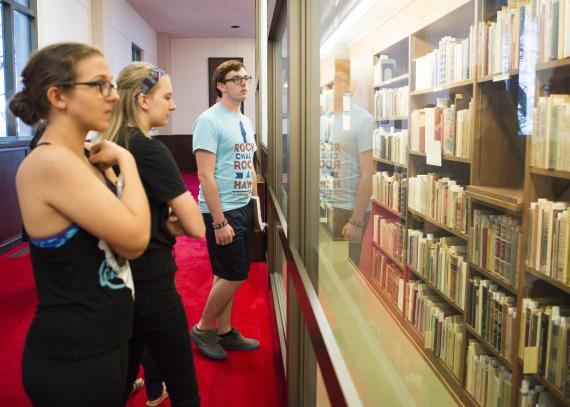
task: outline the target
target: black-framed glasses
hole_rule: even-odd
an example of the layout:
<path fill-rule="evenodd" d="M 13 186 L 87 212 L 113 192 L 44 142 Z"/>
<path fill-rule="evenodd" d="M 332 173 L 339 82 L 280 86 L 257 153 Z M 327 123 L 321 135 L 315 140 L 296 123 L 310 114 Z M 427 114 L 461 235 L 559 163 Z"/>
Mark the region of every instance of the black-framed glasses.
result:
<path fill-rule="evenodd" d="M 91 87 L 98 87 L 100 92 L 103 97 L 107 97 L 111 96 L 112 92 L 117 86 L 113 83 L 106 80 L 100 79 L 100 80 L 84 82 L 75 82 L 71 83 L 61 84 L 58 86 L 68 86 L 83 85 Z"/>
<path fill-rule="evenodd" d="M 244 80 L 246 83 L 247 84 L 251 83 L 252 79 L 252 76 L 246 75 L 247 76 L 239 77 L 241 76 L 236 76 L 223 80 L 222 83 L 225 83 L 229 81 L 233 82 L 236 85 L 241 85 Z"/>

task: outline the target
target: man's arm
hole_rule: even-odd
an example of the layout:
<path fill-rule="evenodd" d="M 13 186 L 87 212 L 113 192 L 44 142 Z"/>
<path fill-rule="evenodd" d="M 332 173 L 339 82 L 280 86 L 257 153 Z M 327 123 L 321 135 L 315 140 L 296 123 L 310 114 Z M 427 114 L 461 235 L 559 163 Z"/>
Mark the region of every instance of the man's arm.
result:
<path fill-rule="evenodd" d="M 369 203 L 372 187 L 372 179 L 375 171 L 372 153 L 372 150 L 367 150 L 359 155 L 360 175 L 355 198 L 355 205 L 351 217 L 355 224 L 346 223 L 342 232 L 344 237 L 353 243 L 359 243 L 362 236 L 362 232 L 366 225 L 362 224 L 365 213 Z M 361 227 L 357 226 L 358 223 Z"/>
<path fill-rule="evenodd" d="M 257 185 L 257 178 L 255 169 L 256 168 L 252 169 L 252 195 L 254 196 L 258 196 Z"/>
<path fill-rule="evenodd" d="M 214 177 L 216 161 L 216 154 L 205 150 L 199 149 L 195 153 L 198 170 L 198 176 L 204 197 L 213 219 L 213 224 L 218 224 L 226 220 L 221 207 L 219 191 Z M 215 230 L 216 239 L 216 243 L 222 245 L 228 244 L 232 242 L 234 234 L 232 226 L 228 224 L 222 228 Z"/>
<path fill-rule="evenodd" d="M 352 215 L 353 219 L 358 222 L 362 221 L 370 200 L 372 188 L 372 181 L 375 170 L 373 161 L 372 150 L 368 150 L 360 154 L 359 159 L 360 171 L 361 173 L 356 192 L 355 205 Z"/>

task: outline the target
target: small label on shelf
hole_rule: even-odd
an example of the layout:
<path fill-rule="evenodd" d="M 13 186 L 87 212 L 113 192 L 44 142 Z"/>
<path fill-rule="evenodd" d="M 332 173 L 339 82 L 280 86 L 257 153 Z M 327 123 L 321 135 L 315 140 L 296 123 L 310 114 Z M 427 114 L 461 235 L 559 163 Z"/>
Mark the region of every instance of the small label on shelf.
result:
<path fill-rule="evenodd" d="M 505 74 L 495 75 L 493 78 L 493 82 L 497 82 L 509 79 L 510 75 L 509 73 L 503 73 Z"/>

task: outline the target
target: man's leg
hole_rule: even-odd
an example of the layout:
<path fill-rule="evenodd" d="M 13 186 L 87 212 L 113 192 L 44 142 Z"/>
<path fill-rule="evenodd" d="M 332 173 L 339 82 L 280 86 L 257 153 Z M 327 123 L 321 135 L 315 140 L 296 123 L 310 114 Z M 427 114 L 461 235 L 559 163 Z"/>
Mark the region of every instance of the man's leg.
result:
<path fill-rule="evenodd" d="M 218 325 L 218 330 L 225 333 L 231 329 L 231 311 L 234 294 L 244 281 L 229 281 L 215 276 L 213 285 L 208 297 L 202 316 L 198 324 L 198 330 L 213 329 L 216 321 L 221 322 L 222 326 Z"/>

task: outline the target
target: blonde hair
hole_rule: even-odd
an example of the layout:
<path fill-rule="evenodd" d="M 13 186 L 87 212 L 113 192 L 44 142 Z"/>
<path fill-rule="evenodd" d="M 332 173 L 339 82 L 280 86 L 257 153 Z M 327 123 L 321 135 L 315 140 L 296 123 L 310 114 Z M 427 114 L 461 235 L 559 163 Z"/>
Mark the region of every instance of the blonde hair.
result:
<path fill-rule="evenodd" d="M 140 62 L 133 62 L 121 70 L 117 79 L 117 90 L 120 98 L 118 102 L 114 105 L 109 128 L 100 136 L 105 139 L 116 142 L 119 136 L 124 129 L 134 127 L 141 129 L 141 124 L 136 114 L 136 109 L 138 96 L 141 92 L 141 86 L 143 82 L 151 73 L 155 67 L 151 64 Z M 154 86 L 144 93 L 150 95 L 155 91 L 158 86 Z M 125 134 L 125 145 L 128 145 L 128 134 Z"/>

